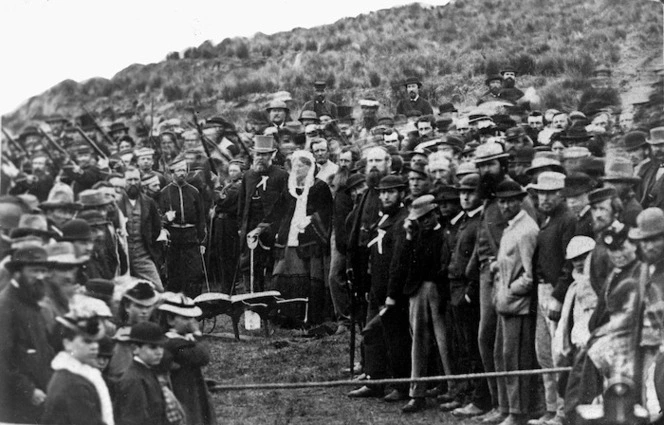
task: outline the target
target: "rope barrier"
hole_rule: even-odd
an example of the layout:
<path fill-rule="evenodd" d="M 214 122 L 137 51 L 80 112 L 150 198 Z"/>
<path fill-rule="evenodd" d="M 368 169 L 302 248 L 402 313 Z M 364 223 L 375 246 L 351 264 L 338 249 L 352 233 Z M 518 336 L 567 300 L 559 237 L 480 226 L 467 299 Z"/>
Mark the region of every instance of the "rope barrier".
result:
<path fill-rule="evenodd" d="M 225 391 L 268 390 L 301 389 L 306 388 L 339 387 L 365 385 L 377 385 L 394 384 L 418 382 L 434 382 L 458 380 L 466 380 L 484 378 L 496 378 L 516 376 L 521 376 L 555 374 L 572 371 L 572 367 L 561 367 L 557 368 L 511 371 L 480 373 L 456 375 L 438 376 L 415 378 L 400 378 L 373 380 L 349 380 L 310 382 L 282 383 L 268 383 L 216 385 L 209 389 L 214 392 Z"/>

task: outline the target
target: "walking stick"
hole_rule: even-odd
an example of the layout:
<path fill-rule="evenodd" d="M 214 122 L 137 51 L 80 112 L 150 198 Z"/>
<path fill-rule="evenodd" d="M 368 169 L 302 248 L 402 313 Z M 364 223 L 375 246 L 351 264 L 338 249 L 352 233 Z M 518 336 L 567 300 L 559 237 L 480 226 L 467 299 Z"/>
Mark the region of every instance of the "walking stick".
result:
<path fill-rule="evenodd" d="M 248 246 L 250 250 L 250 293 L 254 293 L 254 281 L 255 277 L 254 266 L 254 254 L 255 250 L 258 245 L 258 235 L 248 235 L 247 240 Z M 244 314 L 245 314 L 245 328 L 248 330 L 255 330 L 260 329 L 261 325 L 261 319 L 259 315 L 253 311 L 247 309 Z"/>
<path fill-rule="evenodd" d="M 208 294 L 209 293 L 211 292 L 209 280 L 209 276 L 208 276 L 206 264 L 205 259 L 203 253 L 199 250 L 200 255 L 205 278 L 205 280 Z"/>
<path fill-rule="evenodd" d="M 356 310 L 356 301 L 352 287 L 353 286 L 350 277 L 346 282 L 346 287 L 348 292 L 350 303 L 350 335 L 349 348 L 350 376 L 352 380 L 354 376 L 355 355 L 356 323 L 355 309 Z"/>

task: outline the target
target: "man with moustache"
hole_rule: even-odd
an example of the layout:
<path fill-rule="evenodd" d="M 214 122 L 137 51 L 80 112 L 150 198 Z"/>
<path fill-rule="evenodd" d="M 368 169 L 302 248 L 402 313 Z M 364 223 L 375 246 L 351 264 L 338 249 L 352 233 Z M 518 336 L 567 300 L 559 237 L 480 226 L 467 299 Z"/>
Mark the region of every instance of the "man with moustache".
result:
<path fill-rule="evenodd" d="M 516 78 L 517 74 L 516 69 L 510 66 L 503 69 L 500 73 L 503 80 L 503 86 L 499 92 L 499 97 L 510 101 L 515 102 L 524 96 L 524 93 L 519 89 L 515 87 Z"/>
<path fill-rule="evenodd" d="M 592 215 L 588 195 L 593 189 L 596 183 L 586 173 L 580 172 L 569 172 L 565 179 L 565 186 L 561 193 L 564 197 L 568 208 L 577 218 L 575 236 L 585 236 L 594 238 Z"/>
<path fill-rule="evenodd" d="M 171 237 L 166 259 L 168 280 L 165 289 L 174 292 L 182 292 L 192 298 L 199 294 L 204 277 L 202 266 L 202 256 L 204 252 L 206 235 L 205 220 L 206 213 L 203 206 L 203 200 L 198 190 L 187 182 L 188 166 L 187 162 L 184 158 L 176 160 L 169 165 L 174 180 L 162 190 L 160 196 L 160 211 L 162 215 L 162 222 Z"/>
<path fill-rule="evenodd" d="M 490 269 L 491 262 L 495 261 L 498 251 L 498 245 L 503 231 L 507 224 L 503 219 L 495 196 L 497 186 L 504 181 L 511 180 L 508 175 L 508 162 L 509 154 L 504 151 L 502 145 L 495 143 L 487 143 L 477 147 L 475 161 L 479 171 L 480 179 L 477 191 L 483 203 L 483 210 L 481 214 L 475 249 L 471 263 L 468 267 L 476 267 L 479 262 L 479 300 L 480 316 L 478 332 L 478 340 L 479 350 L 485 372 L 495 372 L 494 352 L 497 324 L 497 314 L 493 300 L 493 275 Z M 495 379 L 487 379 L 491 398 L 490 410 L 478 417 L 480 420 L 497 421 L 504 419 L 498 407 L 498 391 Z"/>
<path fill-rule="evenodd" d="M 373 379 L 396 378 L 407 378 L 410 374 L 410 339 L 408 325 L 408 302 L 403 296 L 394 299 L 387 296 L 387 291 L 390 274 L 390 266 L 393 256 L 395 242 L 402 229 L 407 210 L 402 203 L 405 196 L 406 184 L 400 176 L 389 175 L 382 178 L 377 188 L 379 193 L 381 216 L 372 233 L 373 238 L 368 245 L 370 249 L 369 266 L 372 272 L 368 297 L 367 324 L 362 332 L 365 361 L 364 372 Z M 359 397 L 382 396 L 385 390 L 382 386 L 364 386 L 349 393 L 349 397 Z M 407 399 L 408 386 L 397 385 L 392 392 L 385 397 L 384 401 L 393 402 Z M 383 306 L 389 307 L 382 311 Z"/>
<path fill-rule="evenodd" d="M 664 127 L 658 127 L 650 130 L 650 134 L 646 141 L 651 150 L 651 160 L 640 168 L 639 174 L 642 179 L 640 202 L 643 208 L 655 206 L 662 208 L 664 207 L 664 167 L 661 166 L 664 164 Z"/>
<path fill-rule="evenodd" d="M 316 137 L 311 140 L 311 150 L 314 155 L 316 162 L 317 172 L 316 177 L 326 183 L 329 183 L 329 178 L 337 172 L 339 166 L 330 160 L 330 148 L 329 143 L 325 138 Z"/>
<path fill-rule="evenodd" d="M 48 167 L 48 156 L 43 152 L 36 152 L 31 159 L 31 174 L 27 174 L 19 173 L 15 180 L 15 186 L 10 189 L 9 193 L 15 195 L 27 193 L 35 196 L 41 202 L 46 200 L 50 191 L 54 184 L 54 179 Z"/>
<path fill-rule="evenodd" d="M 240 222 L 240 241 L 242 248 L 240 260 L 246 291 L 250 290 L 250 252 L 248 241 L 257 244 L 254 250 L 254 291 L 260 291 L 264 290 L 267 277 L 271 275 L 273 263 L 269 248 L 271 243 L 266 235 L 261 236 L 265 229 L 269 227 L 272 221 L 280 221 L 281 217 L 273 217 L 267 221 L 282 193 L 287 187 L 289 175 L 285 170 L 272 164 L 277 150 L 272 136 L 263 136 L 257 135 L 252 149 L 253 163 L 250 170 L 245 173 L 240 184 L 238 199 L 238 218 Z"/>
<path fill-rule="evenodd" d="M 47 396 L 45 392 L 52 373 L 50 363 L 55 354 L 47 339 L 47 329 L 38 303 L 45 295 L 45 280 L 48 270 L 47 253 L 43 248 L 34 246 L 17 249 L 13 254 L 11 259 L 5 266 L 12 275 L 11 284 L 0 293 L 0 337 L 3 341 L 0 345 L 0 422 L 17 423 L 38 423 Z"/>
<path fill-rule="evenodd" d="M 573 213 L 568 209 L 561 192 L 564 188 L 565 175 L 557 172 L 545 171 L 538 176 L 537 183 L 530 186 L 537 193 L 539 210 L 542 215 L 539 223 L 540 231 L 537 237 L 537 248 L 533 257 L 535 278 L 537 283 L 537 298 L 538 302 L 535 345 L 538 362 L 542 368 L 554 367 L 551 342 L 557 326 L 566 292 L 572 281 L 570 267 L 566 265 L 565 253 L 567 245 L 574 235 L 576 227 L 576 219 Z M 562 424 L 564 419 L 563 401 L 557 392 L 557 376 L 551 375 L 543 375 L 546 409 L 546 414 L 536 420 L 529 421 L 529 425 Z"/>
<path fill-rule="evenodd" d="M 157 267 L 160 257 L 157 239 L 161 231 L 161 219 L 155 203 L 151 198 L 142 193 L 141 179 L 139 170 L 130 166 L 125 172 L 126 190 L 118 204 L 119 209 L 126 219 L 126 230 L 130 263 L 129 268 L 132 276 L 145 279 L 153 283 L 159 291 L 163 291 L 163 285 Z"/>
<path fill-rule="evenodd" d="M 368 245 L 371 240 L 374 227 L 379 220 L 381 203 L 379 197 L 378 185 L 381 179 L 390 173 L 391 157 L 387 151 L 380 147 L 373 147 L 366 150 L 366 182 L 367 188 L 361 196 L 355 209 L 350 228 L 350 233 L 348 238 L 346 271 L 348 279 L 353 283 L 353 290 L 360 300 L 364 299 L 370 288 L 371 280 L 369 269 L 369 257 L 370 249 Z"/>
<path fill-rule="evenodd" d="M 270 123 L 270 127 L 274 128 L 278 130 L 285 127 L 286 122 L 289 115 L 290 109 L 284 101 L 280 100 L 275 100 L 271 101 L 265 111 L 268 113 Z"/>
<path fill-rule="evenodd" d="M 338 109 L 336 104 L 326 99 L 325 91 L 327 85 L 325 81 L 314 81 L 314 90 L 315 94 L 314 99 L 307 102 L 303 105 L 303 111 L 311 110 L 315 112 L 317 116 L 328 115 L 334 119 L 338 118 Z"/>
<path fill-rule="evenodd" d="M 407 115 L 408 112 L 414 110 L 419 111 L 424 116 L 429 115 L 433 115 L 433 109 L 430 103 L 421 97 L 419 92 L 420 92 L 422 85 L 421 81 L 415 77 L 408 77 L 404 84 L 409 98 L 406 100 L 401 100 L 398 104 L 396 110 L 396 114 Z"/>

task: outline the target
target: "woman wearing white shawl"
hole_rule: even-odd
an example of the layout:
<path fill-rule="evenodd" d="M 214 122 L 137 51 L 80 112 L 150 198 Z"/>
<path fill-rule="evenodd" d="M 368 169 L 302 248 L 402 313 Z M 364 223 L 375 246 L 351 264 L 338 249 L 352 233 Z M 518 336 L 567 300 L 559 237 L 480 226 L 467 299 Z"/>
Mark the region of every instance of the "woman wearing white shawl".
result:
<path fill-rule="evenodd" d="M 333 200 L 328 184 L 315 178 L 315 159 L 309 151 L 299 150 L 293 153 L 291 160 L 292 165 L 287 191 L 283 192 L 275 210 L 276 216 L 284 218 L 270 227 L 275 237 L 275 254 L 276 262 L 273 273 L 273 285 L 286 299 L 299 298 L 309 298 L 308 309 L 298 306 L 282 309 L 283 324 L 289 326 L 297 326 L 306 321 L 309 325 L 323 322 L 325 293 L 324 276 L 324 257 L 329 251 L 329 242 L 333 205 Z"/>

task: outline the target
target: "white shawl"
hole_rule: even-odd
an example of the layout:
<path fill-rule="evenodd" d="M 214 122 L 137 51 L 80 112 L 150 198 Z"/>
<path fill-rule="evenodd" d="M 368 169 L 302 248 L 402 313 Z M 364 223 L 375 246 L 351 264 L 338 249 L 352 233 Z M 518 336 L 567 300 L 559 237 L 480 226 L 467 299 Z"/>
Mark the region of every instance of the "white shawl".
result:
<path fill-rule="evenodd" d="M 73 357 L 68 352 L 60 351 L 51 362 L 52 370 L 65 370 L 82 377 L 92 383 L 96 390 L 100 400 L 103 420 L 106 425 L 114 425 L 113 408 L 109 392 L 100 370 L 93 367 L 82 363 Z"/>
<path fill-rule="evenodd" d="M 298 186 L 295 172 L 293 170 L 289 177 L 288 188 L 290 193 L 296 200 L 295 210 L 290 224 L 287 245 L 293 247 L 299 246 L 299 242 L 298 238 L 299 234 L 303 232 L 312 219 L 306 215 L 306 209 L 309 191 L 314 183 L 314 173 L 316 165 L 315 159 L 310 152 L 302 150 L 298 150 L 293 153 L 291 159 L 292 163 L 301 157 L 308 159 L 312 164 L 305 179 L 304 186 L 299 188 L 303 191 L 298 196 L 297 192 Z"/>

